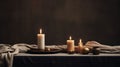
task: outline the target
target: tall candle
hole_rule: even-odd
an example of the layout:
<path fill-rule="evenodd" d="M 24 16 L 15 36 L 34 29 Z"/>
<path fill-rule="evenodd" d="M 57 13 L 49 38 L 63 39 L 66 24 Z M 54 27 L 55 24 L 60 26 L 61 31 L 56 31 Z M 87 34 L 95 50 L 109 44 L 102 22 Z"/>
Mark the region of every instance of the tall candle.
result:
<path fill-rule="evenodd" d="M 43 50 L 45 49 L 45 34 L 42 34 L 42 29 L 40 29 L 40 34 L 37 34 L 37 39 L 38 49 Z"/>
<path fill-rule="evenodd" d="M 71 36 L 70 36 L 68 41 L 67 39 L 67 51 L 70 52 L 74 52 L 75 48 L 74 50 L 74 39 L 73 41 Z"/>

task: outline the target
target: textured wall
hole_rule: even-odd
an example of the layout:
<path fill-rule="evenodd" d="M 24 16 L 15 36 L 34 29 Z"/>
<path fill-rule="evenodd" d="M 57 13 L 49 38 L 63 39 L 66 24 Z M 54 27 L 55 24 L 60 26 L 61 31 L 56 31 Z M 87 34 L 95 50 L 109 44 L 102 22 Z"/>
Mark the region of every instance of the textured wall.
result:
<path fill-rule="evenodd" d="M 20 42 L 29 43 L 36 43 L 37 39 L 36 36 L 39 31 L 40 28 L 43 28 L 44 32 L 46 35 L 46 44 L 65 44 L 66 42 L 66 38 L 67 40 L 70 35 L 76 40 L 76 45 L 80 37 L 81 38 L 82 38 L 84 42 L 84 43 L 89 40 L 95 40 L 101 43 L 106 44 L 114 45 L 116 44 L 120 44 L 120 38 L 119 33 L 120 35 L 119 24 L 119 11 L 118 2 L 120 0 L 1 0 L 0 3 L 0 43 L 12 43 L 10 44 L 17 43 L 22 43 Z"/>

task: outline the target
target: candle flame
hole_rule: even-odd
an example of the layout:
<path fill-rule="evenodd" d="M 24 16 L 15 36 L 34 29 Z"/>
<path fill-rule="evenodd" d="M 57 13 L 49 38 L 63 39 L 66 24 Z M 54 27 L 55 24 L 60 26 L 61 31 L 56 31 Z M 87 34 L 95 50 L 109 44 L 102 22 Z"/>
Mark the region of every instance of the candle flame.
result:
<path fill-rule="evenodd" d="M 81 40 L 80 38 L 79 43 L 82 43 L 82 39 Z"/>
<path fill-rule="evenodd" d="M 70 35 L 69 39 L 71 40 L 72 38 Z"/>
<path fill-rule="evenodd" d="M 42 33 L 42 29 L 40 29 L 40 35 Z"/>
<path fill-rule="evenodd" d="M 82 39 L 79 40 L 79 45 L 82 46 L 83 46 Z"/>

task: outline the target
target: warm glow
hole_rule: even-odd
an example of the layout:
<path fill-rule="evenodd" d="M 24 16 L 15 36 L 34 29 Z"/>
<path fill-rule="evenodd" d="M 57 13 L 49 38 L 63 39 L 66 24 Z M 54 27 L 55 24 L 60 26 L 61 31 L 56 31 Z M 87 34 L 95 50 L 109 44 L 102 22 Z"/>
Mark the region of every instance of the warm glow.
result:
<path fill-rule="evenodd" d="M 79 45 L 82 46 L 83 46 L 82 39 L 79 40 Z"/>
<path fill-rule="evenodd" d="M 71 40 L 72 38 L 70 35 L 69 39 Z"/>
<path fill-rule="evenodd" d="M 82 39 L 80 39 L 79 41 L 80 45 L 82 43 Z"/>
<path fill-rule="evenodd" d="M 42 33 L 42 29 L 40 29 L 40 35 Z"/>

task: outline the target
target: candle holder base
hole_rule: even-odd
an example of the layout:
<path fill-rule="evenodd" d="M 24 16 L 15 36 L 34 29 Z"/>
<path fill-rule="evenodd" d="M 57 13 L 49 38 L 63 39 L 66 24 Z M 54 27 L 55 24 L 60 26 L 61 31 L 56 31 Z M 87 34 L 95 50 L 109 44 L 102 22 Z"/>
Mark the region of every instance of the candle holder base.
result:
<path fill-rule="evenodd" d="M 52 54 L 61 52 L 61 49 L 57 49 L 49 48 L 48 50 L 44 49 L 46 50 L 35 49 L 31 49 L 26 53 L 37 54 Z"/>

